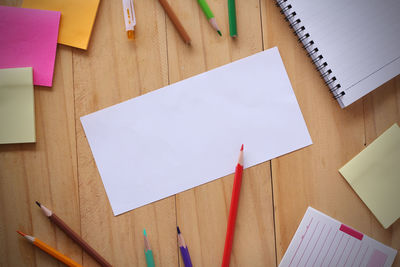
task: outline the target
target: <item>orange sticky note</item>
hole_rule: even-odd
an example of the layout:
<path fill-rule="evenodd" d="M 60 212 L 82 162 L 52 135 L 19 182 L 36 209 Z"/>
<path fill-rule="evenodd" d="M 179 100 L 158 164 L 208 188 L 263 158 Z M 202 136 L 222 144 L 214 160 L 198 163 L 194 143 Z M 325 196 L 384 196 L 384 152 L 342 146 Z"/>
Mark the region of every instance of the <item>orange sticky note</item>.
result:
<path fill-rule="evenodd" d="M 87 49 L 96 15 L 100 0 L 24 0 L 22 7 L 27 8 L 60 11 L 61 13 L 60 30 L 58 39 L 58 43 L 83 49 Z"/>

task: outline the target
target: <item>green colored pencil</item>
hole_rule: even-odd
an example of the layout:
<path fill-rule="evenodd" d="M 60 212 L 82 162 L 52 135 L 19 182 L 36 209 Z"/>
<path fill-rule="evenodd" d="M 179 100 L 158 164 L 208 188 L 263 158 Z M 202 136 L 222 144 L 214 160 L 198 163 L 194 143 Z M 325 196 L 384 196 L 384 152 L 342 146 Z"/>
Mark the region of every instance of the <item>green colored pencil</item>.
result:
<path fill-rule="evenodd" d="M 148 240 L 146 230 L 144 229 L 144 238 L 145 250 L 144 248 L 145 255 L 147 266 L 148 267 L 155 267 L 155 264 L 153 254 Z"/>
<path fill-rule="evenodd" d="M 228 0 L 228 8 L 229 22 L 230 36 L 233 37 L 237 37 L 237 28 L 236 15 L 235 0 Z"/>
<path fill-rule="evenodd" d="M 198 2 L 206 17 L 211 25 L 217 32 L 220 36 L 222 36 L 221 32 L 216 22 L 216 21 L 215 17 L 206 1 L 207 0 L 198 0 Z"/>

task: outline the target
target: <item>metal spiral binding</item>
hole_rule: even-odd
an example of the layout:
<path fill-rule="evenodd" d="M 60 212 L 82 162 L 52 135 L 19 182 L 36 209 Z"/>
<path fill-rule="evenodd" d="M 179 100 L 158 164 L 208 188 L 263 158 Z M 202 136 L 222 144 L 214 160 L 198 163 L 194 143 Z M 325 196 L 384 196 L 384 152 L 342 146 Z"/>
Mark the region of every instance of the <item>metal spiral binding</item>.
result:
<path fill-rule="evenodd" d="M 332 71 L 329 67 L 327 62 L 323 60 L 324 58 L 308 32 L 307 33 L 304 25 L 301 25 L 301 19 L 296 17 L 297 13 L 293 9 L 292 5 L 287 3 L 289 0 L 276 0 L 276 6 L 280 8 L 280 13 L 284 15 L 286 21 L 288 21 L 290 28 L 292 28 L 294 34 L 298 37 L 298 41 L 303 44 L 303 48 L 304 48 L 314 64 L 315 64 L 317 71 L 320 71 L 321 77 L 325 82 L 329 88 L 334 98 L 337 99 L 345 95 L 344 91 L 340 90 L 341 86 L 338 82 Z"/>

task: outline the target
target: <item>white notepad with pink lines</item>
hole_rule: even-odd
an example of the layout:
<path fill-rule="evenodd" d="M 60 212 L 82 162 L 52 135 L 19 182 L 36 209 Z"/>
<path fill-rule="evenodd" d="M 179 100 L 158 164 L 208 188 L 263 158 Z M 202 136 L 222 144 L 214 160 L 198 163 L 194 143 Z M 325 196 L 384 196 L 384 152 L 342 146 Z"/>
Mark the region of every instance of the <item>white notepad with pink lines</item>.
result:
<path fill-rule="evenodd" d="M 391 266 L 395 258 L 397 251 L 359 232 L 324 214 L 310 207 L 309 207 L 306 212 L 285 254 L 279 266 L 281 267 L 298 266 L 342 266 L 387 267 Z"/>

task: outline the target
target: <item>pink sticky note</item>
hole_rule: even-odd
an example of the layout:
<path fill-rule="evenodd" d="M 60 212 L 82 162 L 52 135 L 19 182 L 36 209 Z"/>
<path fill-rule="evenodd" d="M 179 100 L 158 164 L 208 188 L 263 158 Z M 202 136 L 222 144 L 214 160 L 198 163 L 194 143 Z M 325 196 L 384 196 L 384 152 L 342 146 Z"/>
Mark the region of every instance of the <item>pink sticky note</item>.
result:
<path fill-rule="evenodd" d="M 0 68 L 33 67 L 33 82 L 35 85 L 52 86 L 53 75 L 60 17 L 60 12 L 56 11 L 52 11 L 0 6 Z"/>

